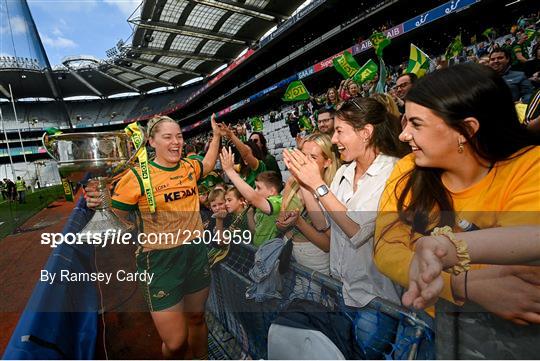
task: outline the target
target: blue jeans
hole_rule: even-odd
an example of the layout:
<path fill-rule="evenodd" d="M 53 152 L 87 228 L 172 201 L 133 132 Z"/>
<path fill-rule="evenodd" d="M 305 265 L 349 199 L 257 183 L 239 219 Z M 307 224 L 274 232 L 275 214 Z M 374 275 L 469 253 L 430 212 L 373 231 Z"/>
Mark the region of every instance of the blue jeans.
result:
<path fill-rule="evenodd" d="M 422 360 L 436 359 L 434 332 L 434 319 L 432 318 L 424 312 L 418 312 L 416 316 L 425 322 L 430 328 L 423 333 L 419 338 L 416 333 L 416 329 L 404 320 L 400 322 L 394 347 L 394 351 L 393 358 L 403 360 L 407 359 L 410 351 L 413 345 L 417 345 L 417 350 L 415 359 Z"/>
<path fill-rule="evenodd" d="M 16 192 L 18 193 L 19 202 L 20 204 L 25 203 L 25 191 L 20 191 Z"/>
<path fill-rule="evenodd" d="M 396 337 L 399 321 L 379 311 L 368 306 L 360 308 L 345 306 L 344 312 L 352 320 L 355 340 L 363 353 L 364 359 L 382 359 L 391 353 Z"/>

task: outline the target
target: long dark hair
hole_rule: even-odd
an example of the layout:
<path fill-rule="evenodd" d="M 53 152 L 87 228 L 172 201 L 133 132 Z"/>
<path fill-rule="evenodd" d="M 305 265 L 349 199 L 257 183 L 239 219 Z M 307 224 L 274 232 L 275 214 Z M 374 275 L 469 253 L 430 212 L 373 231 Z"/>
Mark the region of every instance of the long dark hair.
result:
<path fill-rule="evenodd" d="M 373 147 L 383 154 L 400 158 L 409 152 L 408 146 L 399 141 L 399 135 L 401 131 L 401 127 L 399 118 L 387 111 L 386 106 L 375 99 L 371 98 L 355 98 L 343 103 L 336 112 L 335 116 L 340 118 L 347 122 L 356 130 L 361 129 L 368 124 L 373 125 L 374 129 L 373 133 L 369 141 L 368 146 Z"/>
<path fill-rule="evenodd" d="M 263 161 L 264 159 L 262 152 L 258 146 L 253 141 L 249 140 L 245 142 L 244 142 L 251 150 L 253 155 L 260 161 Z M 243 161 L 240 164 L 240 174 L 243 176 L 247 176 L 251 170 L 249 166 Z"/>
<path fill-rule="evenodd" d="M 492 165 L 498 162 L 516 157 L 531 149 L 529 146 L 540 144 L 540 138 L 525 128 L 519 122 L 509 87 L 502 78 L 491 69 L 482 65 L 469 63 L 455 66 L 437 71 L 422 78 L 415 84 L 406 96 L 405 100 L 428 108 L 438 116 L 442 118 L 447 125 L 460 133 L 478 156 Z M 426 234 L 430 225 L 440 226 L 444 225 L 455 226 L 455 214 L 451 197 L 442 182 L 440 169 L 415 166 L 412 170 L 400 178 L 394 191 L 398 199 L 397 208 L 401 221 L 412 226 L 412 231 Z M 478 131 L 472 135 L 464 119 L 469 117 L 475 117 L 480 125 Z M 397 195 L 397 190 L 404 181 L 405 185 L 401 194 Z M 408 205 L 405 204 L 408 193 L 412 196 Z"/>
<path fill-rule="evenodd" d="M 251 139 L 253 135 L 258 135 L 261 143 L 261 152 L 264 158 L 265 157 L 269 154 L 268 153 L 267 142 L 262 132 L 252 132 L 249 138 L 250 141 L 252 141 Z"/>

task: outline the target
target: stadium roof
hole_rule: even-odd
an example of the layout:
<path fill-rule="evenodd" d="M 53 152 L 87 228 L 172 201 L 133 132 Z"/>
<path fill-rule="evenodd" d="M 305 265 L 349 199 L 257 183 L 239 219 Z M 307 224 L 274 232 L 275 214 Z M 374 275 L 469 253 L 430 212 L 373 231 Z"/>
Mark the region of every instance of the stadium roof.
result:
<path fill-rule="evenodd" d="M 63 59 L 63 67 L 55 68 L 51 77 L 34 62 L 21 59 L 0 59 L 0 97 L 8 98 L 7 84 L 11 85 L 15 98 L 42 97 L 57 98 L 48 83 L 54 81 L 63 97 L 96 95 L 102 97 L 128 92 L 145 92 L 165 86 L 178 86 L 194 78 L 207 77 L 219 67 L 230 62 L 248 47 L 256 47 L 259 39 L 270 29 L 290 16 L 305 0 L 272 1 L 263 0 L 143 0 L 139 16 L 127 20 L 135 26 L 131 44 L 118 43 L 116 49 L 111 49 L 106 60 L 100 60 L 83 56 Z"/>

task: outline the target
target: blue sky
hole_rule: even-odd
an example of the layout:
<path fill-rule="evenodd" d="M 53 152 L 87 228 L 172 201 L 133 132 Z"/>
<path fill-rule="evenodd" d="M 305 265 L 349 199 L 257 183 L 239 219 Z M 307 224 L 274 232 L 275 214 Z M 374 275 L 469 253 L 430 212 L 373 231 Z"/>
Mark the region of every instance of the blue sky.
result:
<path fill-rule="evenodd" d="M 91 55 L 101 59 L 106 57 L 106 50 L 115 46 L 118 40 L 122 39 L 126 41 L 131 34 L 131 26 L 126 22 L 128 18 L 141 2 L 141 0 L 27 0 L 51 65 L 59 65 L 63 57 L 74 55 Z M 32 57 L 31 43 L 27 38 L 28 29 L 19 10 L 15 4 L 19 1 L 8 0 L 9 23 L 7 19 L 5 4 L 1 14 L 0 32 L 2 36 L 2 41 L 0 45 L 0 55 L 13 55 L 14 43 L 17 56 L 25 56 Z M 10 41 L 13 36 L 14 42 Z"/>

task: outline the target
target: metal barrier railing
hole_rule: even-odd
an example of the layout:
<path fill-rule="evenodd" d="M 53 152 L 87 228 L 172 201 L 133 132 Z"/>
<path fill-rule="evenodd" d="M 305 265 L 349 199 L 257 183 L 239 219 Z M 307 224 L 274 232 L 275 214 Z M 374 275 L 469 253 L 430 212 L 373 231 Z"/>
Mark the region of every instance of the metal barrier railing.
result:
<path fill-rule="evenodd" d="M 256 248 L 250 245 L 233 245 L 227 258 L 212 271 L 212 286 L 207 308 L 229 333 L 233 335 L 241 346 L 244 353 L 256 359 L 267 359 L 267 336 L 270 325 L 295 297 L 317 302 L 322 304 L 328 309 L 334 311 L 342 311 L 342 283 L 330 277 L 293 262 L 283 276 L 282 285 L 282 299 L 272 299 L 259 303 L 245 298 L 246 289 L 253 283 L 247 274 L 253 265 Z M 417 314 L 383 299 L 375 298 L 367 307 L 374 309 L 398 321 L 409 330 L 407 342 L 409 346 L 406 351 L 393 345 L 392 352 L 386 357 L 414 359 L 418 356 L 418 346 L 423 340 L 432 341 L 432 331 L 429 324 Z"/>

